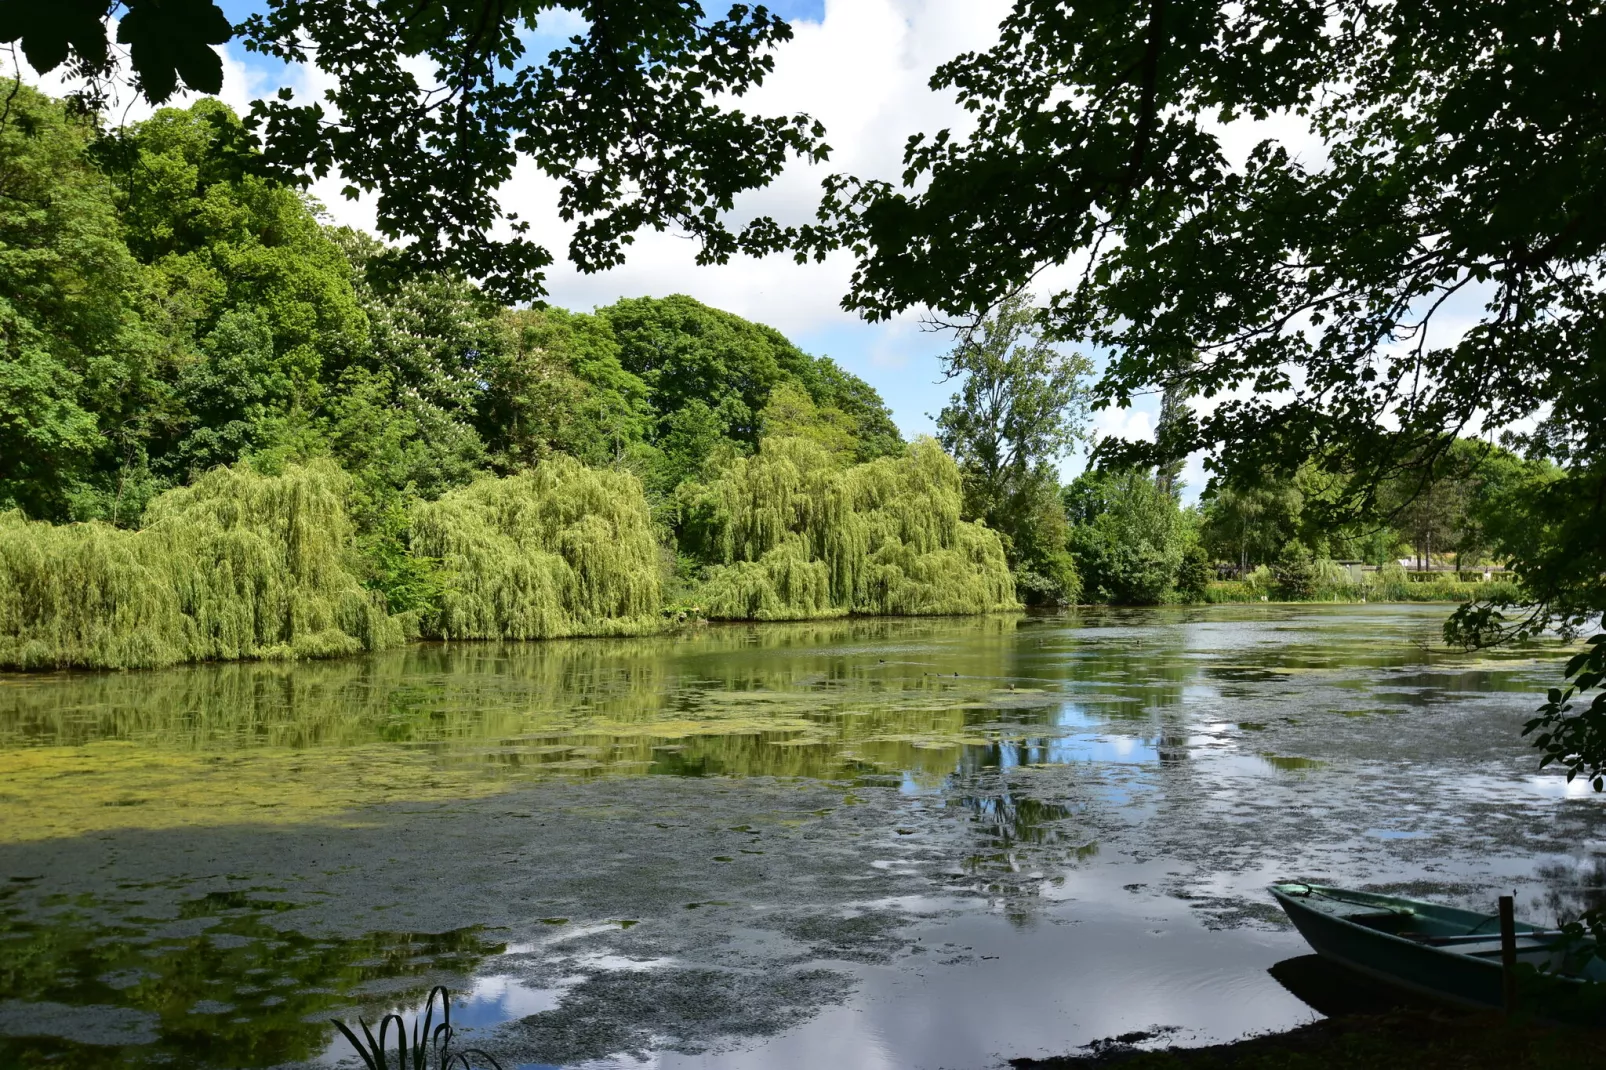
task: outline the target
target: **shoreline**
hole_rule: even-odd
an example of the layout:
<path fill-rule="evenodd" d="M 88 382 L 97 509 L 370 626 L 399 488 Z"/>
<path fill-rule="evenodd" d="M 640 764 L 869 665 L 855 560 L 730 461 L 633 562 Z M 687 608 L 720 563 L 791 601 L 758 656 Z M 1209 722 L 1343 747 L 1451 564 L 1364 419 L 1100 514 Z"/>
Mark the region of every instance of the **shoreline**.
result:
<path fill-rule="evenodd" d="M 392 650 L 465 644 L 477 646 L 607 640 L 635 640 L 672 637 L 695 629 L 764 626 L 801 626 L 851 622 L 982 619 L 994 619 L 1007 616 L 1040 617 L 1085 610 L 1151 611 L 1160 610 L 1176 611 L 1236 607 L 1370 606 L 1446 606 L 1460 603 L 1445 599 L 1373 600 L 1310 599 L 1306 600 L 1231 600 L 1133 605 L 1110 603 L 1080 603 L 1056 607 L 1024 607 L 963 614 L 839 614 L 769 620 L 689 617 L 683 620 L 666 619 L 662 628 L 646 630 L 563 634 L 534 638 L 444 638 L 413 636 L 375 650 L 340 651 L 324 655 L 273 654 L 227 658 L 194 659 L 147 666 L 115 666 L 72 664 L 30 668 L 0 663 L 0 678 L 38 678 L 57 674 L 155 672 L 188 667 L 253 664 L 291 664 L 339 661 L 370 656 Z"/>

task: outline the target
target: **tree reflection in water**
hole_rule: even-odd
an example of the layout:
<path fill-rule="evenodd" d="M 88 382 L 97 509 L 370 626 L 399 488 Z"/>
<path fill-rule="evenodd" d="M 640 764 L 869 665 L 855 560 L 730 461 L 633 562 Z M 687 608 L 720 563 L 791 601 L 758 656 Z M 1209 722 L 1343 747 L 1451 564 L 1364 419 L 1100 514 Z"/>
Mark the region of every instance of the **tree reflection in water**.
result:
<path fill-rule="evenodd" d="M 271 893 L 219 892 L 183 904 L 176 925 L 129 917 L 126 924 L 99 924 L 86 920 L 87 901 L 64 904 L 46 920 L 23 920 L 8 902 L 16 886 L 0 892 L 0 1004 L 24 1000 L 44 1020 L 7 1021 L 0 1042 L 0 1066 L 66 1065 L 127 1068 L 163 1065 L 261 1067 L 312 1059 L 328 1047 L 331 1014 L 364 1004 L 380 1007 L 418 1002 L 438 976 L 468 974 L 504 946 L 487 939 L 478 925 L 445 933 L 369 932 L 354 938 L 307 935 L 274 927 L 267 918 L 297 905 L 271 899 Z M 125 1023 L 124 1037 L 97 1035 L 93 1045 L 49 1033 L 84 1034 L 48 1019 L 50 1009 L 68 1023 L 110 1019 Z"/>

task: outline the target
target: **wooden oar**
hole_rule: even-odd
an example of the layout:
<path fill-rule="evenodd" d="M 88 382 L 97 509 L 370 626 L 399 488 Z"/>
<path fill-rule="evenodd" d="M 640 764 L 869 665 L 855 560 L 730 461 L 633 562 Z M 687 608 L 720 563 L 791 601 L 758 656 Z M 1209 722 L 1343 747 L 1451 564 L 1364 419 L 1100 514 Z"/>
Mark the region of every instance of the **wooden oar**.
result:
<path fill-rule="evenodd" d="M 1434 937 L 1430 936 L 1405 936 L 1417 942 L 1437 946 L 1486 942 L 1498 945 L 1501 941 L 1501 935 L 1497 933 L 1467 934 L 1455 936 Z M 1562 930 L 1543 930 L 1528 932 L 1518 932 L 1516 936 L 1518 940 L 1527 939 L 1554 939 L 1566 935 Z"/>

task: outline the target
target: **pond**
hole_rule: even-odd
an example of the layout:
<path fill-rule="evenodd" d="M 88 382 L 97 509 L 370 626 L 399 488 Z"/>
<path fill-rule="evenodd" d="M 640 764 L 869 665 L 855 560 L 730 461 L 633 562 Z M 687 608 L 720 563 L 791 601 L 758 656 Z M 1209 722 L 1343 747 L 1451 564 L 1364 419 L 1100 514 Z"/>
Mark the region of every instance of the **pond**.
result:
<path fill-rule="evenodd" d="M 1490 909 L 1496 894 L 1516 888 L 1522 913 L 1546 922 L 1595 901 L 1606 871 L 1589 849 L 1606 831 L 1598 799 L 1538 769 L 1519 729 L 1558 670 L 1553 645 L 1470 655 L 1442 647 L 1443 606 L 1224 607 L 706 627 L 655 639 L 423 646 L 338 662 L 212 665 L 152 673 L 0 676 L 0 1057 L 5 1066 L 323 1067 L 351 1057 L 328 1020 L 416 1009 L 437 982 L 454 992 L 454 1021 L 505 1067 L 991 1067 L 1128 1033 L 1193 1044 L 1297 1024 L 1317 1015 L 1272 969 L 1307 952 L 1263 891 L 1276 878 L 1328 879 Z"/>

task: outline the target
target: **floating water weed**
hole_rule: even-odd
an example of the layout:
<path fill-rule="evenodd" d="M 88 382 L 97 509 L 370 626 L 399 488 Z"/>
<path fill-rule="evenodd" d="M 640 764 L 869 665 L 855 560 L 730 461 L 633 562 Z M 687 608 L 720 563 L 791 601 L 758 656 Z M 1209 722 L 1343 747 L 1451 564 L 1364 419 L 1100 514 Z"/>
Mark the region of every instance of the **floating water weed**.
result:
<path fill-rule="evenodd" d="M 490 1055 L 478 1049 L 470 1048 L 453 1051 L 451 1047 L 454 1031 L 450 1023 L 450 996 L 445 986 L 437 986 L 430 991 L 422 1016 L 414 1020 L 410 1045 L 405 1020 L 395 1012 L 387 1014 L 379 1021 L 379 1036 L 376 1040 L 366 1021 L 359 1017 L 358 1024 L 364 1034 L 362 1040 L 343 1022 L 332 1020 L 363 1060 L 368 1070 L 430 1070 L 433 1055 L 435 1070 L 473 1070 L 476 1065 L 471 1058 L 484 1060 L 488 1066 L 500 1070 L 500 1064 Z M 394 1065 L 390 1062 L 386 1042 L 388 1030 L 393 1021 L 397 1030 Z M 431 1029 L 437 995 L 441 1001 L 442 1022 Z"/>
<path fill-rule="evenodd" d="M 531 471 L 506 478 L 487 477 L 413 509 L 413 552 L 440 559 L 443 590 L 439 612 L 421 622 L 425 634 L 448 639 L 516 639 L 639 634 L 662 627 L 658 551 L 642 486 L 632 474 L 589 468 L 560 455 Z"/>
<path fill-rule="evenodd" d="M 771 620 L 822 618 L 848 614 L 965 614 L 1015 608 L 1014 585 L 998 534 L 978 523 L 961 521 L 961 480 L 956 464 L 932 439 L 919 439 L 902 455 L 846 467 L 818 443 L 802 438 L 766 438 L 757 457 L 736 459 L 710 484 L 686 492 L 687 542 L 713 564 L 701 595 L 711 618 Z"/>
<path fill-rule="evenodd" d="M 346 509 L 349 478 L 331 463 L 316 463 L 266 477 L 243 467 L 214 470 L 191 486 L 167 492 L 151 502 L 143 529 L 129 532 L 99 522 L 65 525 L 28 521 L 16 512 L 0 513 L 0 667 L 32 669 L 78 667 L 109 668 L 151 667 L 196 660 L 332 656 L 382 648 L 403 640 L 403 624 L 386 612 L 380 597 L 363 588 L 354 569 L 352 528 Z"/>

